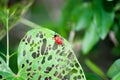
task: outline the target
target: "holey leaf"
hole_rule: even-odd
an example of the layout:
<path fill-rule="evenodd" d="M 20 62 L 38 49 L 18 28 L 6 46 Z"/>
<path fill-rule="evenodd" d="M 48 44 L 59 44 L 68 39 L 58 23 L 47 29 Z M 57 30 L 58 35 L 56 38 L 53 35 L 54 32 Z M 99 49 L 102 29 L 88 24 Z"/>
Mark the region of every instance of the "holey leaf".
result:
<path fill-rule="evenodd" d="M 54 37 L 54 35 L 58 35 L 58 34 L 50 30 L 42 28 L 37 28 L 39 29 L 34 29 L 28 32 L 25 36 L 20 43 L 18 51 L 19 52 L 18 57 L 19 75 L 25 78 L 25 80 L 60 80 L 85 80 L 85 77 L 82 69 L 74 54 L 74 53 L 70 46 L 68 42 L 60 36 L 62 38 L 63 42 L 63 44 L 59 45 L 55 42 Z"/>
<path fill-rule="evenodd" d="M 0 80 L 86 80 L 84 73 L 71 47 L 67 41 L 62 37 L 58 34 L 50 30 L 43 28 L 37 28 L 28 32 L 21 41 L 18 50 L 18 73 L 16 74 L 15 75 L 0 57 Z M 62 39 L 63 43 L 61 44 L 57 44 L 54 39 L 54 35 L 57 35 Z"/>
<path fill-rule="evenodd" d="M 62 37 L 58 34 L 50 30 L 42 28 L 37 28 L 28 32 L 21 41 L 19 46 L 18 49 L 18 73 L 16 74 L 14 74 L 11 70 L 6 64 L 2 58 L 0 58 L 0 80 L 86 80 L 84 73 L 72 49 L 67 41 Z M 54 35 L 58 35 L 61 39 L 62 40 L 62 44 L 57 44 L 54 39 Z"/>

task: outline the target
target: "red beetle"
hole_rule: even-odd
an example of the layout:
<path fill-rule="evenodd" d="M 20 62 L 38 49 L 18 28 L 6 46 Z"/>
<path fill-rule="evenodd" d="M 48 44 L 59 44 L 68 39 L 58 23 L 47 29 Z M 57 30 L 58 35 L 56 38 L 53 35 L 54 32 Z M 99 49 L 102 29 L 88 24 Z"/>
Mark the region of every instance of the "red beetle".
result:
<path fill-rule="evenodd" d="M 54 39 L 57 44 L 61 45 L 63 42 L 61 38 L 57 35 L 54 35 Z"/>

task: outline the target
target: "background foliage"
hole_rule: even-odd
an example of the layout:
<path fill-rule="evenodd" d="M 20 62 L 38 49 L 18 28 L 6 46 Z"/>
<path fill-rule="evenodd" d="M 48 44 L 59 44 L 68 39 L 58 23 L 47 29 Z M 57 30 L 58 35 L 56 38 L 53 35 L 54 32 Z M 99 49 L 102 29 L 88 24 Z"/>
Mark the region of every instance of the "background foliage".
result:
<path fill-rule="evenodd" d="M 25 0 L 10 0 L 12 5 L 10 8 L 10 22 L 9 26 L 10 32 L 10 51 L 11 53 L 15 51 L 21 38 L 30 28 L 18 23 L 18 19 L 20 23 L 24 23 L 24 19 L 20 19 L 22 17 L 26 18 L 37 24 L 53 30 L 53 31 L 57 32 L 63 36 L 68 40 L 69 40 L 80 62 L 85 72 L 86 76 L 88 80 L 109 80 L 107 79 L 118 80 L 120 77 L 120 72 L 119 68 L 120 66 L 119 62 L 120 52 L 120 0 L 64 0 L 35 0 L 34 2 L 27 12 L 23 16 L 23 14 L 31 4 L 32 3 L 31 1 L 25 2 L 21 2 Z M 2 23 L 0 23 L 0 51 L 4 53 L 6 53 L 6 45 L 5 30 Z M 18 62 L 13 62 L 14 60 L 16 61 L 16 55 L 14 55 L 10 61 L 11 65 L 10 64 L 11 69 L 14 69 L 14 65 L 18 64 L 16 63 Z M 1 4 L 0 2 L 0 11 L 1 9 L 0 17 L 3 18 L 4 14 L 3 15 L 5 8 L 2 6 L 7 4 Z M 24 6 L 27 5 L 22 3 L 24 3 L 28 3 L 28 6 Z M 17 73 L 17 69 L 13 71 Z M 4 2 L 6 0 L 0 0 Z M 18 25 L 15 25 L 17 21 Z"/>

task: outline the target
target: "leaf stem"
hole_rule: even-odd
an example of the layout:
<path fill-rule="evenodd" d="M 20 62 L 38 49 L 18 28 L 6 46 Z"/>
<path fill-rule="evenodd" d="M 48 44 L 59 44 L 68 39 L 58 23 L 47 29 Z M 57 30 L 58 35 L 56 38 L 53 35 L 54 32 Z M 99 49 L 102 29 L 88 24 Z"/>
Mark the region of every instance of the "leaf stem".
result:
<path fill-rule="evenodd" d="M 9 66 L 9 32 L 8 25 L 8 21 L 9 19 L 8 18 L 9 10 L 7 10 L 7 14 L 6 21 L 6 28 L 7 40 L 7 53 L 6 58 L 7 66 Z"/>
<path fill-rule="evenodd" d="M 86 59 L 85 62 L 88 68 L 90 68 L 90 70 L 91 70 L 99 76 L 104 80 L 108 80 L 108 79 L 104 72 L 95 64 L 90 60 L 88 59 Z"/>
<path fill-rule="evenodd" d="M 22 23 L 25 25 L 26 25 L 32 28 L 36 28 L 39 27 L 40 29 L 41 26 L 30 21 L 24 18 L 23 18 L 19 21 Z"/>
<path fill-rule="evenodd" d="M 6 58 L 6 55 L 0 51 L 0 54 Z"/>
<path fill-rule="evenodd" d="M 17 54 L 17 51 L 15 51 L 15 52 L 11 54 L 9 58 L 10 58 L 16 54 Z"/>

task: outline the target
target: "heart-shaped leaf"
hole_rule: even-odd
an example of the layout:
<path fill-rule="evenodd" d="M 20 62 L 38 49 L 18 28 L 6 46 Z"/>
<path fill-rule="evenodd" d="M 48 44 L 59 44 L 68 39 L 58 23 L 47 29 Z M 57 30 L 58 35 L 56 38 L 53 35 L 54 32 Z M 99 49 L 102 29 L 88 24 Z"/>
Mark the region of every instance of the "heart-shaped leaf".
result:
<path fill-rule="evenodd" d="M 37 28 L 28 32 L 21 41 L 18 50 L 18 74 L 14 76 L 14 80 L 86 80 L 84 73 L 71 47 L 67 41 L 62 37 L 58 34 L 50 30 L 43 28 Z M 61 44 L 57 44 L 54 38 L 54 35 L 58 35 L 60 39 L 61 39 L 63 43 Z M 7 74 L 2 74 L 1 76 L 2 78 L 6 78 L 7 77 L 3 77 Z M 10 77 L 12 77 L 12 72 L 11 75 Z M 1 72 L 3 72 L 2 70 Z"/>

